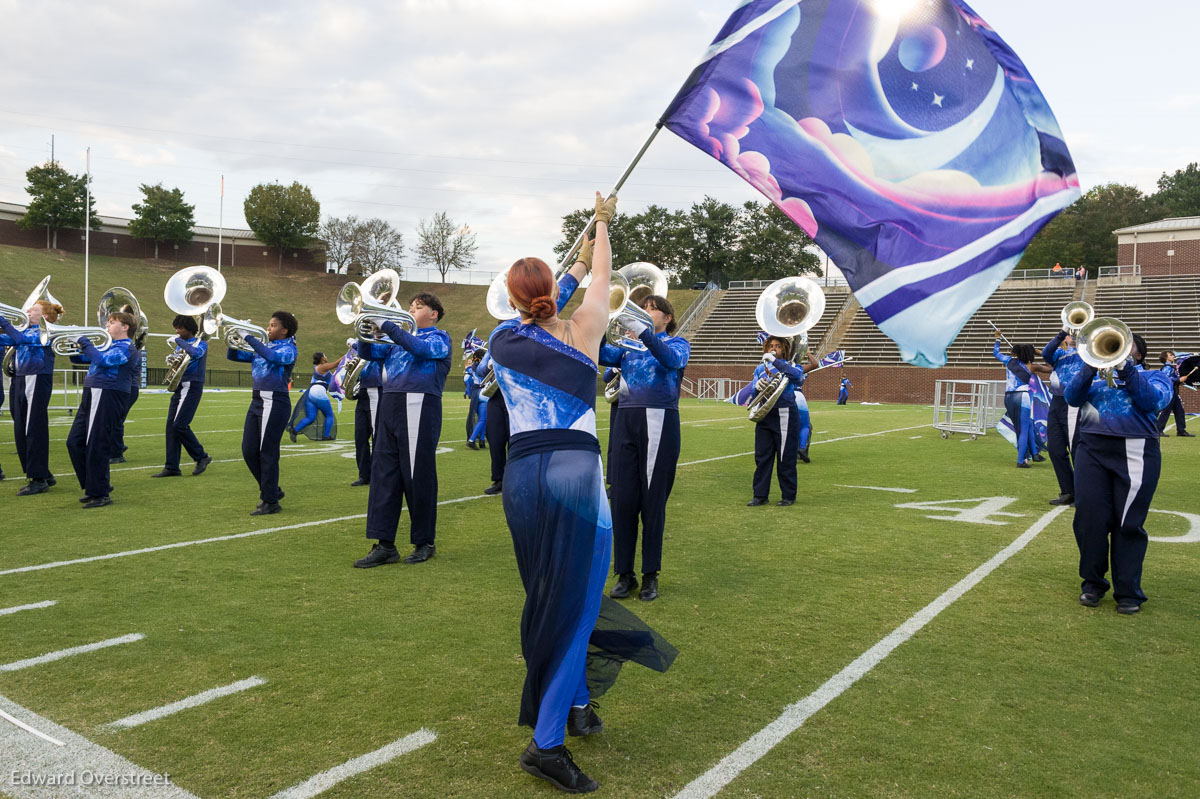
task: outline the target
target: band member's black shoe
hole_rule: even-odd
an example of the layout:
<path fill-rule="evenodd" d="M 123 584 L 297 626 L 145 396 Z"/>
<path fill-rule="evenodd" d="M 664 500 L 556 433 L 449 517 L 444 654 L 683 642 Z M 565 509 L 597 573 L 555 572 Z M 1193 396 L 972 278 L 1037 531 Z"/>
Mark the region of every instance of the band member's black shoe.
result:
<path fill-rule="evenodd" d="M 582 707 L 572 706 L 569 712 L 567 723 L 567 733 L 572 736 L 577 737 L 585 736 L 601 732 L 603 728 L 603 724 L 599 716 L 595 713 L 593 703 Z"/>
<path fill-rule="evenodd" d="M 278 513 L 282 510 L 281 505 L 277 502 L 262 502 L 255 510 L 250 513 L 252 516 L 267 515 Z"/>
<path fill-rule="evenodd" d="M 5 479 L 6 479 L 4 474 L 1 470 L 0 473 L 0 481 L 2 481 Z"/>
<path fill-rule="evenodd" d="M 92 501 L 97 498 L 85 494 L 85 495 L 80 497 L 78 500 L 81 503 L 88 503 Z"/>
<path fill-rule="evenodd" d="M 192 476 L 198 476 L 204 472 L 212 462 L 212 458 L 208 455 L 205 455 L 197 461 L 192 472 Z"/>
<path fill-rule="evenodd" d="M 1043 462 L 1047 459 L 1040 454 L 1036 454 L 1030 459 L 1034 462 Z"/>
<path fill-rule="evenodd" d="M 502 481 L 495 481 L 492 485 L 485 489 L 483 493 L 489 495 L 496 495 L 502 493 Z"/>
<path fill-rule="evenodd" d="M 529 774 L 547 781 L 564 792 L 573 793 L 585 793 L 595 791 L 599 786 L 595 780 L 589 777 L 573 762 L 570 753 L 564 745 L 546 749 L 539 749 L 532 741 L 521 755 L 519 761 L 521 768 Z"/>
<path fill-rule="evenodd" d="M 1131 615 L 1140 612 L 1140 605 L 1138 602 L 1131 600 L 1123 600 L 1118 602 L 1116 610 L 1118 614 Z"/>
<path fill-rule="evenodd" d="M 473 450 L 479 449 L 473 440 L 468 440 L 466 443 L 467 448 Z"/>
<path fill-rule="evenodd" d="M 754 497 L 751 501 L 747 503 L 747 507 L 754 507 L 766 505 L 768 501 L 767 498 L 761 497 Z"/>
<path fill-rule="evenodd" d="M 1185 431 L 1183 432 L 1177 432 L 1177 437 L 1194 437 L 1196 435 Z"/>
<path fill-rule="evenodd" d="M 806 463 L 811 463 L 810 458 L 808 452 L 808 447 L 798 448 L 797 454 L 800 460 Z"/>
<path fill-rule="evenodd" d="M 107 496 L 97 497 L 91 498 L 89 502 L 85 503 L 83 506 L 84 509 L 90 509 L 102 507 L 113 504 L 111 498 Z"/>
<path fill-rule="evenodd" d="M 163 478 L 168 477 L 181 476 L 181 471 L 176 469 L 171 469 L 163 468 L 161 471 L 151 475 L 152 478 Z"/>
<path fill-rule="evenodd" d="M 50 488 L 56 486 L 57 482 L 56 478 L 52 475 L 46 479 L 46 482 Z"/>
<path fill-rule="evenodd" d="M 610 591 L 609 596 L 614 599 L 624 599 L 629 597 L 633 591 L 637 590 L 638 586 L 637 580 L 634 574 L 630 573 L 619 575 L 619 579 Z"/>
<path fill-rule="evenodd" d="M 425 562 L 435 555 L 436 549 L 434 544 L 423 544 L 414 548 L 412 553 L 404 558 L 404 563 L 409 564 L 415 564 Z"/>
<path fill-rule="evenodd" d="M 1084 606 L 1089 607 L 1095 607 L 1099 605 L 1101 598 L 1099 594 L 1088 592 L 1082 592 L 1079 598 L 1079 603 Z"/>
<path fill-rule="evenodd" d="M 782 499 L 775 504 L 778 506 L 783 507 L 790 506 L 794 504 L 794 500 Z"/>
<path fill-rule="evenodd" d="M 638 599 L 642 601 L 654 601 L 658 596 L 658 579 L 657 575 L 643 575 L 642 588 L 638 595 Z"/>
<path fill-rule="evenodd" d="M 110 458 L 109 461 L 110 464 L 117 464 L 126 462 L 126 458 L 122 455 L 118 455 L 118 456 Z"/>
<path fill-rule="evenodd" d="M 1032 468 L 1029 462 L 1021 462 L 1016 464 L 1017 468 L 1022 468 L 1027 469 Z"/>
<path fill-rule="evenodd" d="M 17 496 L 25 496 L 37 494 L 45 492 L 49 490 L 50 486 L 48 482 L 44 480 L 32 480 L 23 487 L 17 492 Z"/>
<path fill-rule="evenodd" d="M 353 487 L 364 486 L 369 486 L 369 479 L 365 479 L 361 477 L 349 484 Z"/>
<path fill-rule="evenodd" d="M 395 563 L 399 562 L 400 558 L 398 551 L 394 546 L 383 545 L 379 543 L 375 543 L 367 555 L 360 559 L 355 561 L 353 565 L 356 568 L 370 568 L 382 565 Z"/>
<path fill-rule="evenodd" d="M 1060 505 L 1069 506 L 1074 504 L 1074 495 L 1064 493 L 1053 499 L 1049 500 L 1049 504 L 1054 505 Z"/>
<path fill-rule="evenodd" d="M 297 432 L 293 429 L 289 427 L 287 431 L 289 435 L 291 443 L 297 443 Z"/>

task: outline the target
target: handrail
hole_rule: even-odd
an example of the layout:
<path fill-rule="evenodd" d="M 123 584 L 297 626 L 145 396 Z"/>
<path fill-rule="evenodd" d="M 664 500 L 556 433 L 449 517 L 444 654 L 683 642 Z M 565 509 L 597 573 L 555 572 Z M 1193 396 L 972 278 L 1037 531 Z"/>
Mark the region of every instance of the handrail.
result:
<path fill-rule="evenodd" d="M 717 294 L 720 289 L 719 285 L 713 281 L 709 281 L 705 288 L 693 303 L 677 327 L 676 336 L 685 337 L 685 333 L 689 331 L 690 327 Z"/>
<path fill-rule="evenodd" d="M 1097 274 L 1100 277 L 1140 276 L 1141 272 L 1141 265 L 1128 265 L 1104 266 L 1099 267 Z"/>

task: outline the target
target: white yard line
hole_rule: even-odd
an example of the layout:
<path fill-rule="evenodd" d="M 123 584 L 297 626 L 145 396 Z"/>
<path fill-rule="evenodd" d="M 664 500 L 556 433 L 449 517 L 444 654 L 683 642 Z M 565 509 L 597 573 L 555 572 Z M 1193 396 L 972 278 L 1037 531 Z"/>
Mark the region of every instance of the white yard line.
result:
<path fill-rule="evenodd" d="M 105 725 L 111 728 L 128 729 L 198 706 L 222 697 L 241 692 L 266 683 L 265 679 L 255 676 L 234 683 L 205 691 L 172 703 L 131 715 Z"/>
<path fill-rule="evenodd" d="M 1047 512 L 1019 537 L 911 617 L 802 700 L 786 707 L 778 717 L 705 773 L 691 782 L 675 795 L 675 799 L 706 799 L 715 795 L 739 775 L 800 727 L 813 715 L 839 696 L 870 671 L 892 652 L 1031 541 L 1067 508 L 1061 506 Z"/>
<path fill-rule="evenodd" d="M 329 789 L 338 783 L 397 758 L 433 742 L 437 737 L 435 733 L 423 728 L 379 749 L 346 762 L 334 768 L 317 775 L 299 784 L 273 795 L 270 799 L 310 799 Z"/>
<path fill-rule="evenodd" d="M 0 616 L 12 614 L 26 610 L 44 608 L 53 606 L 58 603 L 53 600 L 5 608 L 0 609 Z"/>
<path fill-rule="evenodd" d="M 827 444 L 842 441 L 875 436 L 921 428 L 930 426 L 927 424 L 875 432 L 858 434 L 836 438 L 809 442 L 811 447 L 819 444 Z M 687 466 L 753 455 L 753 450 L 729 455 L 721 456 L 676 464 L 677 468 Z"/>
<path fill-rule="evenodd" d="M 0 710 L 19 720 L 22 729 L 0 724 L 0 747 L 4 763 L 0 773 L 0 791 L 17 799 L 64 799 L 78 797 L 97 799 L 198 799 L 196 796 L 172 784 L 168 775 L 154 773 L 42 717 L 0 695 Z M 26 733 L 31 728 L 36 736 Z"/>
<path fill-rule="evenodd" d="M 841 487 L 855 489 L 873 490 L 878 491 L 901 493 L 916 493 L 917 489 L 872 486 L 852 485 L 834 484 L 835 487 Z"/>
<path fill-rule="evenodd" d="M 50 652 L 36 657 L 0 665 L 0 672 L 12 672 L 73 656 L 127 643 L 135 642 L 144 639 L 144 634 L 135 633 L 93 643 Z"/>

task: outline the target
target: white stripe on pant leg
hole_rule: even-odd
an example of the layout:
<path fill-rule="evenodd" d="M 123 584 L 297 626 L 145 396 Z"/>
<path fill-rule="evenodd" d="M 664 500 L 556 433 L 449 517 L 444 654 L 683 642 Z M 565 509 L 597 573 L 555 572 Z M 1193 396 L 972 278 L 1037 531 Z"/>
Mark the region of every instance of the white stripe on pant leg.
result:
<path fill-rule="evenodd" d="M 778 409 L 780 424 L 780 445 L 777 457 L 778 467 L 782 470 L 784 454 L 787 447 L 789 423 L 789 408 L 784 407 Z"/>
<path fill-rule="evenodd" d="M 265 436 L 270 419 L 273 402 L 273 392 L 265 391 L 257 392 L 263 401 L 263 408 L 260 423 L 260 450 L 265 442 Z"/>
<path fill-rule="evenodd" d="M 89 409 L 89 415 L 85 441 L 85 445 L 90 442 L 90 437 L 92 430 L 95 415 L 96 415 L 103 389 L 95 388 L 91 388 L 91 406 Z"/>
<path fill-rule="evenodd" d="M 1140 438 L 1126 438 L 1125 442 L 1129 488 L 1120 522 L 1120 526 L 1124 526 L 1125 519 L 1131 506 L 1135 500 L 1143 482 L 1144 470 L 1144 454 L 1146 439 Z"/>
<path fill-rule="evenodd" d="M 182 410 L 190 387 L 190 382 L 184 382 L 179 392 L 178 399 L 178 403 L 175 415 L 172 420 L 173 421 L 177 420 L 178 416 Z"/>
<path fill-rule="evenodd" d="M 1074 446 L 1074 437 L 1079 411 L 1079 407 L 1068 406 L 1067 411 L 1068 439 L 1067 446 L 1070 451 Z"/>
<path fill-rule="evenodd" d="M 418 437 L 420 432 L 421 415 L 425 394 L 413 392 L 406 394 L 407 408 L 407 419 L 408 445 L 410 461 L 410 477 L 415 473 L 415 461 Z"/>
<path fill-rule="evenodd" d="M 646 413 L 647 436 L 648 440 L 647 463 L 647 489 L 651 485 L 657 456 L 661 441 L 665 414 L 665 409 L 647 408 Z"/>
<path fill-rule="evenodd" d="M 28 375 L 24 377 L 24 391 L 26 403 L 25 413 L 26 415 L 25 429 L 26 435 L 28 435 L 31 413 L 33 406 L 33 399 L 37 380 L 37 376 Z"/>
<path fill-rule="evenodd" d="M 376 419 L 381 390 L 383 389 L 376 387 L 362 389 L 368 391 L 368 403 L 372 434 L 373 436 L 377 424 Z"/>

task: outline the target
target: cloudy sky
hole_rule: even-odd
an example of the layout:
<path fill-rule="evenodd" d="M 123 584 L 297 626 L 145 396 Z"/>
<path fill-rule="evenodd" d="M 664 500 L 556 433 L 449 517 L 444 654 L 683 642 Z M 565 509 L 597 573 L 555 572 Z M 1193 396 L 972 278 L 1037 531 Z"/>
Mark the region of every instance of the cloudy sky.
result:
<path fill-rule="evenodd" d="M 521 255 L 551 256 L 562 216 L 614 182 L 733 7 L 736 0 L 498 0 L 274 3 L 182 0 L 96 3 L 0 0 L 0 45 L 6 66 L 0 103 L 0 201 L 26 202 L 24 170 L 49 158 L 52 135 L 57 159 L 70 171 L 82 172 L 88 146 L 99 212 L 129 218 L 142 182 L 182 188 L 201 225 L 218 225 L 220 176 L 225 175 L 224 226 L 243 227 L 242 200 L 255 183 L 300 181 L 312 188 L 325 216 L 383 217 L 403 232 L 411 246 L 418 221 L 441 210 L 478 233 L 478 268 L 497 271 Z M 1147 14 L 1116 0 L 976 0 L 974 7 L 1022 57 L 1055 110 L 1085 188 L 1115 180 L 1152 191 L 1159 175 L 1200 159 L 1200 94 L 1191 53 L 1200 23 L 1200 5 L 1188 0 L 1159 0 Z M 664 130 L 621 193 L 622 208 L 634 211 L 650 203 L 685 209 L 708 194 L 733 203 L 761 197 L 731 173 Z"/>

